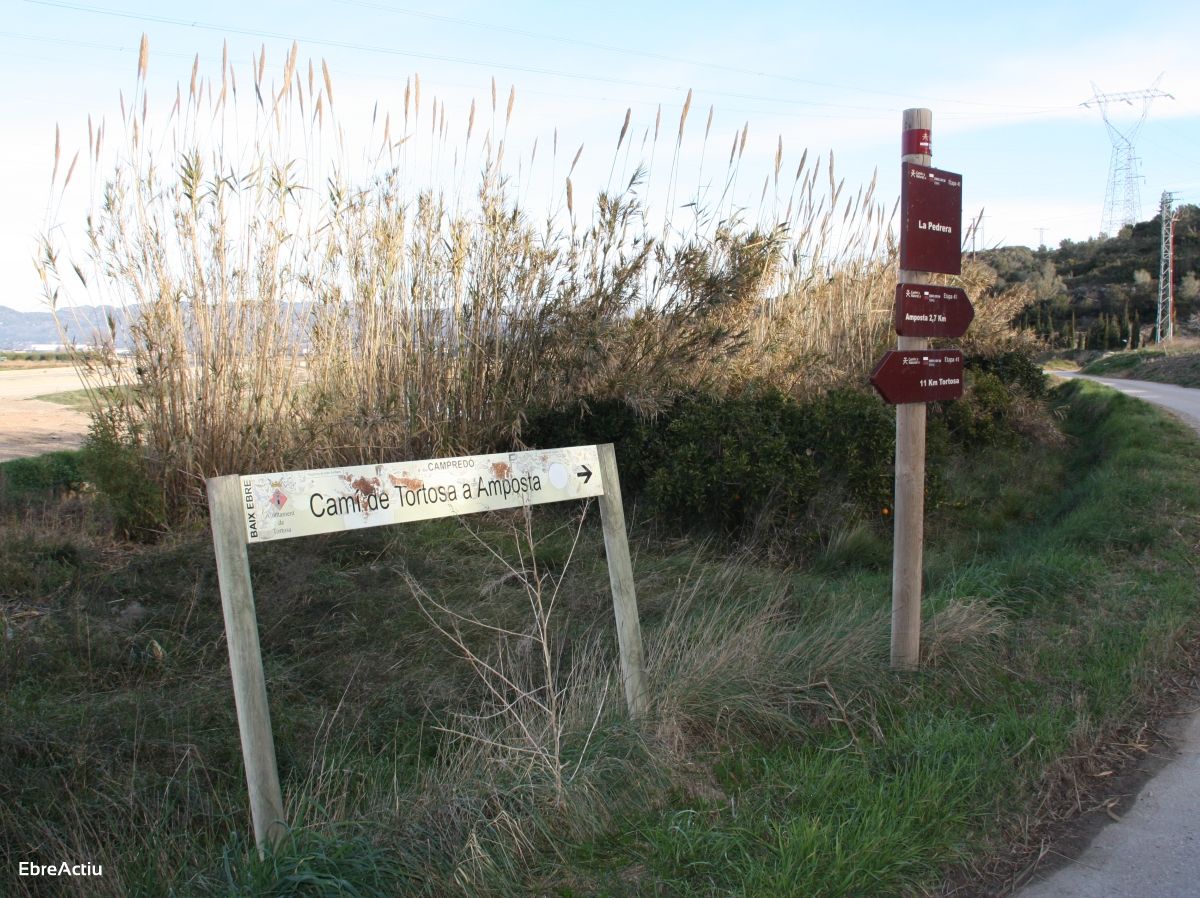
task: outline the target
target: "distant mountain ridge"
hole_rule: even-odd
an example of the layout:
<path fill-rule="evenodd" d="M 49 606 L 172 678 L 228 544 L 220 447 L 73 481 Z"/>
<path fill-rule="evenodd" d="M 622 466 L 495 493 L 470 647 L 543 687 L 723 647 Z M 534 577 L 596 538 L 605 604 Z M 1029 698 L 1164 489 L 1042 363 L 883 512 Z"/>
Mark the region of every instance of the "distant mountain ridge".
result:
<path fill-rule="evenodd" d="M 130 347 L 130 337 L 126 310 L 113 306 L 81 306 L 58 309 L 58 315 L 70 341 L 81 344 L 96 344 L 98 335 L 107 341 L 110 333 L 109 317 L 116 324 L 116 344 L 118 348 Z M 24 312 L 0 305 L 0 349 L 26 350 L 38 345 L 58 344 L 63 342 L 53 314 L 48 311 Z"/>

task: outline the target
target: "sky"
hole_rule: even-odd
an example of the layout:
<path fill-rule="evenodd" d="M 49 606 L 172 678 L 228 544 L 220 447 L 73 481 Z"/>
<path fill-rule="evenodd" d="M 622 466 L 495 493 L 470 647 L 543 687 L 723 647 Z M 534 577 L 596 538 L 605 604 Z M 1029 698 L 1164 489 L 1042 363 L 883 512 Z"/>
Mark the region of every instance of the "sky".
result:
<path fill-rule="evenodd" d="M 426 111 L 437 97 L 452 127 L 464 132 L 472 98 L 489 118 L 494 77 L 502 116 L 511 89 L 517 98 L 507 140 L 522 167 L 535 139 L 543 160 L 524 176 L 529 205 L 561 203 L 560 177 L 579 144 L 586 148 L 574 177 L 576 197 L 595 194 L 614 178 L 613 148 L 627 110 L 632 122 L 617 176 L 628 176 L 659 111 L 671 144 L 688 91 L 693 96 L 680 163 L 679 205 L 723 171 L 731 136 L 750 125 L 739 182 L 762 185 L 782 145 L 785 171 L 803 154 L 835 157 L 837 175 L 853 191 L 878 174 L 877 195 L 891 208 L 899 192 L 899 145 L 902 109 L 921 106 L 933 110 L 933 165 L 963 174 L 965 219 L 981 214 L 978 245 L 1049 245 L 1092 237 L 1100 231 L 1112 144 L 1098 108 L 1080 105 L 1096 95 L 1159 89 L 1170 95 L 1154 99 L 1136 139 L 1142 220 L 1154 216 L 1163 190 L 1175 191 L 1178 202 L 1200 202 L 1200 65 L 1189 37 L 1200 33 L 1200 3 L 1014 2 L 1002 4 L 820 2 L 534 2 L 421 4 L 418 0 L 351 0 L 173 3 L 166 0 L 4 0 L 0 32 L 3 219 L 0 223 L 0 304 L 30 312 L 43 307 L 33 261 L 37 237 L 47 227 L 78 234 L 86 217 L 86 195 L 56 199 L 51 190 L 56 127 L 60 134 L 63 165 L 88 143 L 88 121 L 120 124 L 120 99 L 135 93 L 139 42 L 145 33 L 150 49 L 147 89 L 154 113 L 166 113 L 181 82 L 185 94 L 197 54 L 201 73 L 219 81 L 223 47 L 243 84 L 264 48 L 270 81 L 278 76 L 295 41 L 303 71 L 309 59 L 328 65 L 347 144 L 372 145 L 387 110 L 400 123 L 405 89 L 419 75 Z M 1126 131 L 1143 111 L 1141 101 L 1107 105 L 1113 124 Z M 559 148 L 552 181 L 546 148 L 557 134 Z M 702 140 L 711 107 L 711 141 Z"/>

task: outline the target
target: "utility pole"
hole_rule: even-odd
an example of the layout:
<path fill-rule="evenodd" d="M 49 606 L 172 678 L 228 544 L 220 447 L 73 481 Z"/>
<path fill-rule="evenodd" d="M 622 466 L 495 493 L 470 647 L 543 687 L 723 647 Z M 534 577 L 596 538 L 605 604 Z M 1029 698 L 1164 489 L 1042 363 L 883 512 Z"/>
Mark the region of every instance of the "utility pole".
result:
<path fill-rule="evenodd" d="M 1173 249 L 1175 224 L 1179 217 L 1179 210 L 1172 210 L 1173 198 L 1172 192 L 1164 191 L 1160 201 L 1161 235 L 1160 255 L 1159 290 L 1155 331 L 1155 343 L 1161 343 L 1164 338 L 1164 318 L 1165 320 L 1165 339 L 1170 341 L 1173 337 L 1174 303 L 1173 274 Z"/>
<path fill-rule="evenodd" d="M 1045 233 L 1048 229 L 1044 227 L 1039 227 L 1034 229 L 1039 232 L 1039 248 L 1045 248 L 1045 241 L 1044 237 Z"/>

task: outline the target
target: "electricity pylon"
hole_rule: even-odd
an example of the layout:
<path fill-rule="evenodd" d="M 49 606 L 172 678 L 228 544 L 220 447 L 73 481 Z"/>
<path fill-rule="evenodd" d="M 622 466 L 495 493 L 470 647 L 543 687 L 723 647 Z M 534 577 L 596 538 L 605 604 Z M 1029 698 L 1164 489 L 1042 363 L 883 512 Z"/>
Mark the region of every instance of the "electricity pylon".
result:
<path fill-rule="evenodd" d="M 1105 195 L 1101 232 L 1113 236 L 1124 226 L 1136 224 L 1141 211 L 1138 186 L 1137 157 L 1134 151 L 1134 140 L 1146 118 L 1152 101 L 1160 97 L 1175 98 L 1170 94 L 1157 88 L 1161 75 L 1149 88 L 1137 91 L 1102 94 L 1096 84 L 1092 84 L 1094 96 L 1081 104 L 1084 108 L 1099 108 L 1112 144 L 1108 182 Z M 1116 103 L 1136 107 L 1139 102 L 1141 108 L 1139 118 L 1131 125 L 1117 126 L 1108 108 Z"/>
<path fill-rule="evenodd" d="M 1160 270 L 1158 282 L 1159 292 L 1155 332 L 1155 342 L 1160 343 L 1165 339 L 1169 341 L 1173 339 L 1174 310 L 1173 257 L 1173 248 L 1175 224 L 1179 217 L 1179 210 L 1172 210 L 1173 194 L 1164 190 L 1160 204 L 1161 226 Z"/>

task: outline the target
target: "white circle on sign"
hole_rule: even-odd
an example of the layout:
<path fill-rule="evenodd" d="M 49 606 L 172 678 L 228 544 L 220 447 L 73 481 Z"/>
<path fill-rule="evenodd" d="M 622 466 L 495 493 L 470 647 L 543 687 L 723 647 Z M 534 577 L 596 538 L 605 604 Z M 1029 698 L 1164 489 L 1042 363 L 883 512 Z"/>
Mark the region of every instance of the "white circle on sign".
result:
<path fill-rule="evenodd" d="M 569 477 L 569 472 L 566 466 L 559 462 L 554 462 L 549 467 L 548 474 L 550 481 L 554 488 L 559 489 L 564 489 L 567 485 Z"/>

